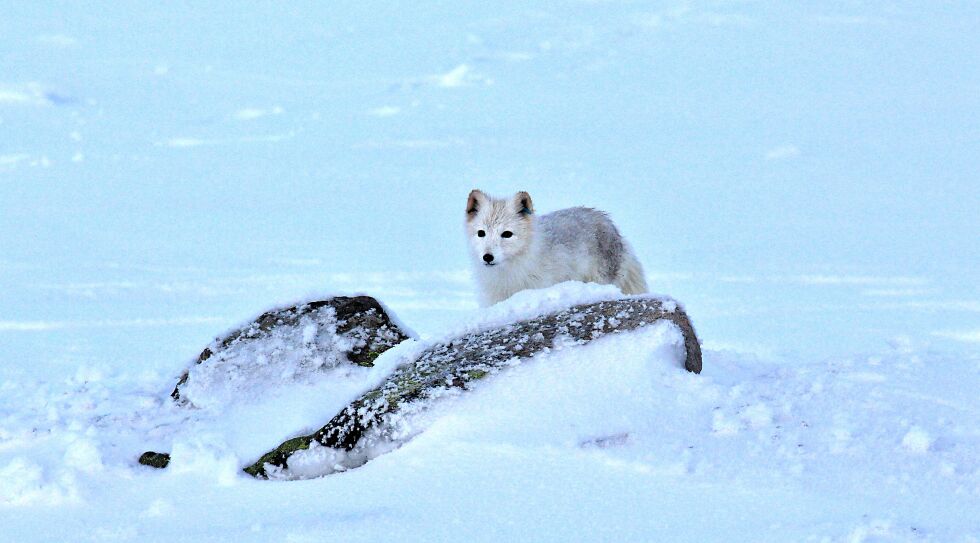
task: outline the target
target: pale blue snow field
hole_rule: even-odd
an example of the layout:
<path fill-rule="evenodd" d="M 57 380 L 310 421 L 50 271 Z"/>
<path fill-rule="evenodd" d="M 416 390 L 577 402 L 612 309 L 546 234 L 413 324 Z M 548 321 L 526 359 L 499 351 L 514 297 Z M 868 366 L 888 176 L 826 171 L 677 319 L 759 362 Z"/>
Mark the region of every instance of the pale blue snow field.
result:
<path fill-rule="evenodd" d="M 383 3 L 261 2 L 0 2 L 0 540 L 281 541 L 515 541 L 980 541 L 980 4 L 971 0 L 790 2 L 721 0 Z M 628 335 L 533 360 L 457 401 L 412 442 L 355 470 L 308 481 L 258 482 L 237 471 L 265 446 L 323 423 L 318 417 L 360 389 L 326 379 L 330 402 L 297 408 L 288 429 L 245 430 L 250 413 L 272 418 L 266 404 L 188 416 L 167 403 L 176 377 L 215 336 L 269 308 L 333 293 L 365 292 L 381 300 L 426 340 L 488 315 L 477 307 L 462 226 L 466 194 L 476 187 L 500 196 L 527 189 L 540 213 L 581 204 L 609 211 L 645 266 L 651 289 L 682 301 L 704 341 L 704 372 L 698 377 L 679 371 L 664 329 Z M 148 446 L 176 451 L 173 469 L 155 473 L 134 460 Z M 593 291 L 567 285 L 526 299 L 569 300 Z"/>

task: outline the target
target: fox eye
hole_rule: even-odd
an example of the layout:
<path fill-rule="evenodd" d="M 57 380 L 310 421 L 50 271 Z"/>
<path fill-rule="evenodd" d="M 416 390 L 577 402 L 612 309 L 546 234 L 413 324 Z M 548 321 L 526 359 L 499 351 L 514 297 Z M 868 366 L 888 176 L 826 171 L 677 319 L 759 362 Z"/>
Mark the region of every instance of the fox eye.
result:
<path fill-rule="evenodd" d="M 484 237 L 486 236 L 486 232 L 483 230 L 479 230 L 477 233 L 478 237 Z"/>
<path fill-rule="evenodd" d="M 501 237 L 505 238 L 509 238 L 513 236 L 513 233 L 510 231 L 504 231 L 501 235 Z"/>

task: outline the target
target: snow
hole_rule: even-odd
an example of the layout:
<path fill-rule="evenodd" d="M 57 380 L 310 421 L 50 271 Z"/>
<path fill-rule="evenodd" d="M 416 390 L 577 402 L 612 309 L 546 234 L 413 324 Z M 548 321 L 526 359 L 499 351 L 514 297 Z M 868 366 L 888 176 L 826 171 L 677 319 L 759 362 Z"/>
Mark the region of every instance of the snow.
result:
<path fill-rule="evenodd" d="M 902 439 L 902 446 L 910 452 L 914 454 L 925 454 L 933 443 L 927 432 L 919 427 L 913 427 Z"/>
<path fill-rule="evenodd" d="M 560 311 L 577 305 L 615 299 L 623 297 L 622 293 L 613 285 L 586 284 L 573 281 L 558 284 L 546 289 L 531 289 L 519 292 L 511 297 L 480 312 L 470 319 L 447 329 L 445 334 L 446 338 L 477 332 L 521 320 L 528 320 L 543 315 Z"/>
<path fill-rule="evenodd" d="M 352 349 L 351 341 L 337 334 L 334 308 L 326 307 L 301 316 L 295 325 L 278 327 L 259 341 L 251 341 L 247 338 L 260 335 L 257 325 L 252 325 L 240 338 L 223 348 L 216 343 L 208 346 L 214 354 L 205 363 L 192 365 L 188 370 L 188 382 L 181 387 L 181 397 L 200 409 L 219 408 L 235 402 L 246 402 L 271 395 L 278 395 L 282 386 L 300 383 L 311 383 L 328 370 L 347 362 L 344 354 Z"/>
<path fill-rule="evenodd" d="M 872 356 L 788 365 L 727 351 L 705 350 L 705 371 L 700 376 L 681 371 L 681 336 L 673 326 L 663 324 L 550 352 L 479 383 L 475 389 L 407 421 L 407 439 L 398 449 L 368 452 L 369 464 L 311 481 L 260 482 L 242 473 L 240 468 L 289 436 L 315 429 L 350 400 L 433 340 L 410 340 L 377 358 L 379 368 L 325 374 L 313 386 L 299 378 L 286 393 L 225 405 L 220 411 L 177 408 L 166 395 L 167 380 L 156 373 L 137 377 L 84 368 L 64 381 L 6 384 L 0 438 L 0 515 L 8 532 L 40 541 L 56 540 L 89 517 L 99 536 L 159 540 L 239 539 L 245 542 L 318 536 L 370 541 L 396 529 L 408 539 L 468 539 L 490 541 L 520 537 L 551 540 L 708 539 L 730 530 L 752 540 L 871 539 L 958 541 L 977 533 L 975 506 L 980 498 L 980 419 L 976 391 L 980 381 L 980 357 L 950 357 L 898 347 Z M 521 294 L 455 328 L 464 332 L 612 296 L 606 287 L 569 283 Z M 322 473 L 324 464 L 358 465 L 339 452 L 317 447 L 291 461 L 292 476 Z M 149 449 L 172 452 L 171 467 L 159 472 L 134 463 L 137 454 Z M 56 524 L 36 521 L 57 510 Z M 223 514 L 200 517 L 200 511 L 218 509 Z"/>
<path fill-rule="evenodd" d="M 884 1 L 824 3 L 569 0 L 560 2 L 461 2 L 438 6 L 369 3 L 247 6 L 223 0 L 183 11 L 164 4 L 51 5 L 43 2 L 7 2 L 0 25 L 0 539 L 15 541 L 376 541 L 396 535 L 407 541 L 979 541 L 980 525 L 980 256 L 977 251 L 980 141 L 976 136 L 980 12 L 972 2 L 896 6 Z M 661 326 L 554 352 L 510 369 L 409 422 L 410 440 L 356 468 L 309 481 L 257 481 L 239 470 L 285 438 L 310 432 L 431 342 L 615 294 L 608 286 L 565 284 L 519 296 L 478 311 L 460 227 L 466 194 L 475 187 L 500 195 L 527 189 L 542 212 L 583 204 L 607 211 L 640 257 L 652 289 L 682 303 L 703 340 L 704 372 L 695 376 L 679 370 L 672 327 Z M 224 389 L 222 399 L 199 409 L 175 407 L 168 396 L 179 376 L 217 335 L 266 310 L 324 294 L 371 294 L 418 335 L 378 359 L 375 368 L 333 366 L 281 375 L 273 388 Z M 172 465 L 162 472 L 135 463 L 146 449 L 172 453 Z M 301 330 L 290 341 L 307 344 L 314 332 Z"/>

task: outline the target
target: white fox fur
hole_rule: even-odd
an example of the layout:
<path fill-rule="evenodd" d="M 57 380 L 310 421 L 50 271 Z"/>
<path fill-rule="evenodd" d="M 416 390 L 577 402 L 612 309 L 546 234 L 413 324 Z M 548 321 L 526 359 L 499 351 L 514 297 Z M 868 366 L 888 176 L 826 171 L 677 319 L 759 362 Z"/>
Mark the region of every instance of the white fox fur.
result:
<path fill-rule="evenodd" d="M 572 280 L 616 285 L 624 294 L 638 294 L 648 292 L 642 266 L 609 217 L 603 212 L 589 208 L 579 207 L 564 209 L 540 216 L 534 214 L 532 200 L 527 192 L 519 192 L 509 199 L 493 198 L 478 190 L 472 190 L 467 201 L 465 228 L 471 252 L 482 306 L 492 305 L 524 289 L 543 288 L 560 282 Z"/>

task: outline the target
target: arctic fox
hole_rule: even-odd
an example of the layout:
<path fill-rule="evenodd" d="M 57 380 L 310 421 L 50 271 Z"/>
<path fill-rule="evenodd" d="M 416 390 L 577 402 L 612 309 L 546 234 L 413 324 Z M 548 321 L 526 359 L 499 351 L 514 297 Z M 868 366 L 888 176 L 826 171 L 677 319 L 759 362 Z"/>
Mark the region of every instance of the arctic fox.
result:
<path fill-rule="evenodd" d="M 467 198 L 465 227 L 472 255 L 482 306 L 492 305 L 524 289 L 547 287 L 560 282 L 571 280 L 617 285 L 624 294 L 638 294 L 647 292 L 642 266 L 605 212 L 578 206 L 539 216 L 535 216 L 531 196 L 526 192 L 519 192 L 509 199 L 492 198 L 479 190 L 473 190 Z"/>

